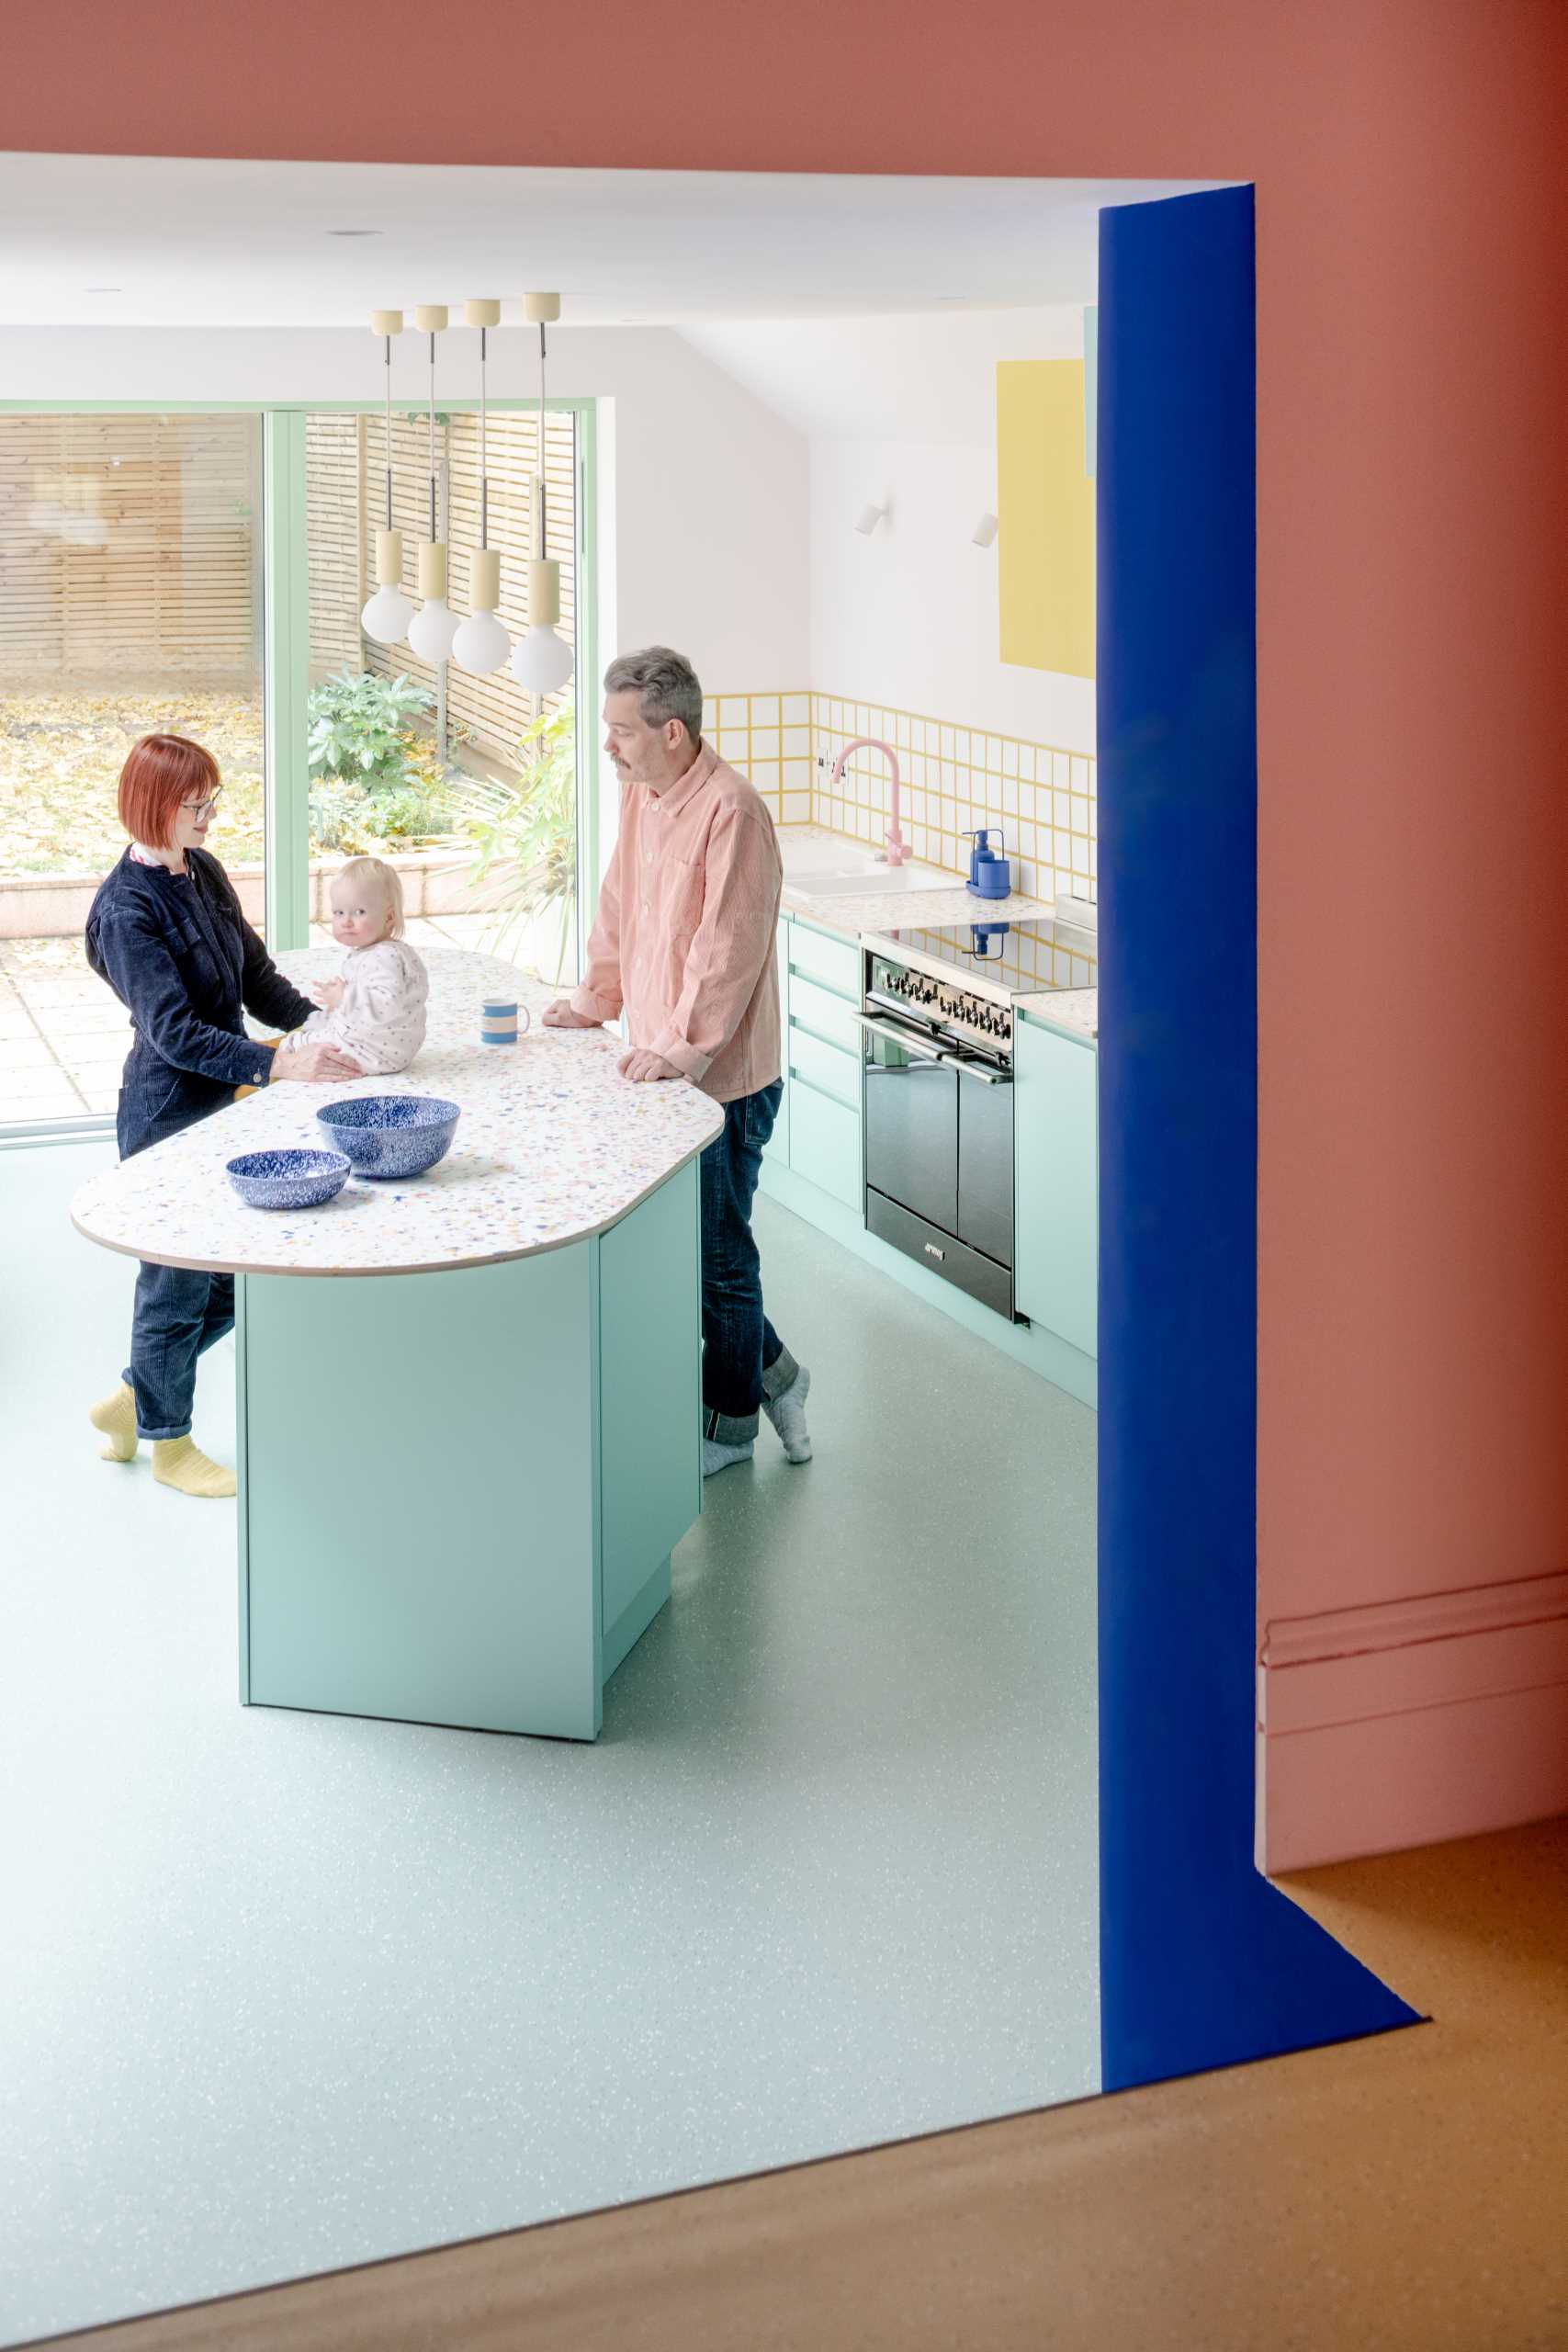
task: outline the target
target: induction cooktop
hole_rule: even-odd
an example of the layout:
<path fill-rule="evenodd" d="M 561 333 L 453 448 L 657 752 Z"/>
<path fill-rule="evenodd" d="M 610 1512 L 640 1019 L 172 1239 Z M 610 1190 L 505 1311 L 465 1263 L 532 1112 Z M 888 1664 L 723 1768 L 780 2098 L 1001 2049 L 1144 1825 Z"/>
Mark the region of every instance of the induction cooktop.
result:
<path fill-rule="evenodd" d="M 1097 986 L 1098 934 L 1048 917 L 1009 922 L 998 910 L 978 908 L 972 921 L 942 926 L 905 925 L 877 933 L 866 940 L 871 951 L 964 975 L 970 986 L 993 993 L 1021 998 L 1047 990 Z"/>

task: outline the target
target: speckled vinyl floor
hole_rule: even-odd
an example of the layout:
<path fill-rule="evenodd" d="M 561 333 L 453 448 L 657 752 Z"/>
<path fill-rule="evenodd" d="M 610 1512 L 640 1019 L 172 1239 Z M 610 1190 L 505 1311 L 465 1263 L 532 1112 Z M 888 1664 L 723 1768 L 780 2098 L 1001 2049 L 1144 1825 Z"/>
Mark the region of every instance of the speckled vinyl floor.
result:
<path fill-rule="evenodd" d="M 1098 2087 L 1092 1417 L 776 1208 L 758 1214 L 773 1315 L 814 1374 L 815 1462 L 789 1469 L 765 1427 L 756 1464 L 710 1482 L 705 1516 L 676 1556 L 674 1600 L 610 1686 L 596 1747 L 239 1707 L 231 1505 L 188 1502 L 96 1457 L 83 1412 L 122 1363 L 132 1269 L 70 1231 L 68 1193 L 108 1156 L 100 1145 L 0 1153 L 0 2341 L 107 2319 L 1082 2095 Z M 222 1455 L 232 1447 L 231 1341 L 203 1367 L 196 1435 Z M 394 1509 L 343 1464 L 344 1511 Z M 410 1417 L 410 1474 L 462 1479 L 461 1463 L 420 1464 L 417 1418 Z"/>

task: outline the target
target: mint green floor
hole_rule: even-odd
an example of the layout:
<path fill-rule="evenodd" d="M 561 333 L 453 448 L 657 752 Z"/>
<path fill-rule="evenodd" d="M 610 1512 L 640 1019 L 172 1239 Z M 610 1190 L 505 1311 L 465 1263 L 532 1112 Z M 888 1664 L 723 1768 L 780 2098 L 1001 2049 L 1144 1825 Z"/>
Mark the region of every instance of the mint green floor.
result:
<path fill-rule="evenodd" d="M 709 1483 L 705 1518 L 675 1555 L 673 1600 L 608 1688 L 597 1747 L 237 1706 L 232 1505 L 191 1503 L 96 1459 L 80 1411 L 120 1370 L 133 1268 L 71 1232 L 69 1192 L 111 1155 L 97 1145 L 0 1153 L 0 2342 L 86 2324 L 1089 2093 L 1098 2087 L 1092 1416 L 773 1206 L 757 1219 L 774 1320 L 814 1373 L 815 1463 L 791 1470 L 765 1429 L 756 1463 Z M 231 1342 L 203 1368 L 196 1436 L 232 1458 Z M 461 1465 L 422 1462 L 416 1417 L 408 1426 L 409 1476 L 461 1478 Z M 360 1496 L 344 1462 L 344 1509 L 395 1510 L 396 1496 Z"/>

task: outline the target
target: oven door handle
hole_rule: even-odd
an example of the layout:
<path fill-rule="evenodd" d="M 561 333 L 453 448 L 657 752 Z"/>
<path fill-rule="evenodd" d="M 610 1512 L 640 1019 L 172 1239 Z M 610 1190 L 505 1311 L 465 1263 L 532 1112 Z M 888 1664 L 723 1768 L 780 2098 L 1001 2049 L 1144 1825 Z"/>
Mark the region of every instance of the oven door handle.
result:
<path fill-rule="evenodd" d="M 987 1065 L 944 1052 L 938 1057 L 944 1063 L 954 1069 L 962 1076 L 987 1085 L 1010 1085 L 1012 1081 L 1011 1072 L 995 1070 Z"/>
<path fill-rule="evenodd" d="M 855 1017 L 863 1030 L 897 1046 L 914 1058 L 938 1064 L 953 1059 L 915 1034 L 862 1012 L 858 1012 Z"/>

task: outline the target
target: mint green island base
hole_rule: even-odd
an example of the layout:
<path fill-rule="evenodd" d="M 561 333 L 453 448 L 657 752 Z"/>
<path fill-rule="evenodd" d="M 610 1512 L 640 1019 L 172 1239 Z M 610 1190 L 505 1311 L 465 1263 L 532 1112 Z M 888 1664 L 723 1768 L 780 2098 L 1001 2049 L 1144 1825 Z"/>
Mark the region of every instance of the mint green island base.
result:
<path fill-rule="evenodd" d="M 237 1278 L 241 1698 L 247 1703 L 580 1739 L 599 1734 L 604 1684 L 671 1594 L 670 1555 L 701 1510 L 698 1168 L 690 1159 L 609 1230 L 559 1248 L 489 1265 L 401 1274 L 358 1273 L 327 1280 L 249 1272 Z"/>

